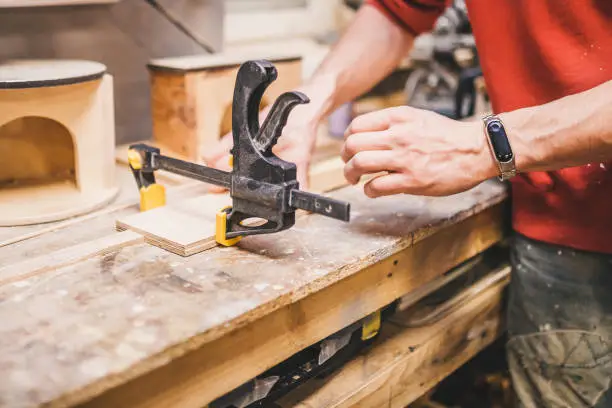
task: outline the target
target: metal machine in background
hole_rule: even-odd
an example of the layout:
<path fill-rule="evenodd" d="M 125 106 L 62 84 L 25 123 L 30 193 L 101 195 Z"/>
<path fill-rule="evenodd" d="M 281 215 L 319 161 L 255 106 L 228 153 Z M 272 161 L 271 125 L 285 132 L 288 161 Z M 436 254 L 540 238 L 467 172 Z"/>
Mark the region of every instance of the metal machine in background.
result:
<path fill-rule="evenodd" d="M 415 107 L 432 110 L 449 117 L 459 119 L 477 114 L 476 100 L 480 90 L 486 103 L 488 99 L 475 80 L 482 76 L 476 47 L 464 0 L 455 0 L 438 20 L 432 32 L 419 36 L 416 40 L 410 56 L 414 68 L 405 83 L 406 104 Z"/>
<path fill-rule="evenodd" d="M 464 0 L 455 0 L 444 12 L 437 21 L 432 31 L 418 36 L 409 55 L 411 71 L 404 82 L 404 100 L 406 105 L 431 110 L 455 119 L 469 117 L 489 108 L 475 43 Z M 346 6 L 355 11 L 363 4 L 363 0 L 343 0 Z"/>

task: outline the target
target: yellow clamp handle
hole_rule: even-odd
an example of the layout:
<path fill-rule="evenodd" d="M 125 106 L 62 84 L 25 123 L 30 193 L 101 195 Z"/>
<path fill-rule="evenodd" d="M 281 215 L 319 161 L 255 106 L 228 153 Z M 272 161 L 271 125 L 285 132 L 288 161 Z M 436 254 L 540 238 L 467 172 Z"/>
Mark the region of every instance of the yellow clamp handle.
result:
<path fill-rule="evenodd" d="M 163 185 L 157 184 L 153 184 L 146 187 L 142 187 L 140 190 L 140 211 L 142 212 L 150 210 L 156 208 L 160 207 L 165 206 L 166 202 L 166 198 L 165 189 Z"/>
<path fill-rule="evenodd" d="M 227 226 L 227 210 L 232 207 L 226 207 L 216 213 L 216 231 L 215 238 L 217 243 L 224 246 L 234 246 L 243 238 L 239 236 L 234 238 L 228 239 L 226 238 Z"/>
<path fill-rule="evenodd" d="M 148 186 L 140 188 L 140 211 L 143 212 L 166 205 L 166 198 L 165 189 L 162 185 L 156 184 L 152 184 Z M 128 149 L 128 164 L 135 170 L 142 170 L 142 158 L 139 152 L 133 149 Z"/>
<path fill-rule="evenodd" d="M 140 154 L 135 150 L 133 149 L 129 149 L 128 152 L 128 162 L 131 167 L 136 170 L 140 170 L 142 167 L 142 158 Z"/>
<path fill-rule="evenodd" d="M 380 311 L 376 311 L 365 318 L 362 325 L 362 333 L 361 337 L 363 341 L 368 340 L 376 336 L 380 330 L 381 322 L 381 315 Z"/>

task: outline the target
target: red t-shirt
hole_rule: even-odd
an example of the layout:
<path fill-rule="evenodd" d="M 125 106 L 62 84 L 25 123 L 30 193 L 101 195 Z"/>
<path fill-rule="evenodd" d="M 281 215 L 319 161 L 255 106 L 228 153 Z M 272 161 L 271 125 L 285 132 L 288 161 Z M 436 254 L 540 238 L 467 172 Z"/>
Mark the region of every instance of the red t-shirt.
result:
<path fill-rule="evenodd" d="M 481 63 L 494 111 L 499 113 L 541 104 L 589 89 L 612 79 L 612 0 L 466 0 L 468 11 Z M 512 180 L 513 227 L 520 233 L 537 240 L 592 251 L 612 253 L 612 161 L 547 172 L 533 172 L 519 175 Z M 430 30 L 447 5 L 446 0 L 366 0 L 398 24 L 415 35 Z"/>

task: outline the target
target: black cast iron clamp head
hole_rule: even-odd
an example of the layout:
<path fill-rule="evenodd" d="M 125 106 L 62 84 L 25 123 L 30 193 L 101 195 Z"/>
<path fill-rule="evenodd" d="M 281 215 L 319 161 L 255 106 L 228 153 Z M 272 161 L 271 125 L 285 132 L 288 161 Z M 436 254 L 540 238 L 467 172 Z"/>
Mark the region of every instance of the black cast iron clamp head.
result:
<path fill-rule="evenodd" d="M 130 165 L 141 193 L 141 207 L 145 210 L 165 203 L 165 198 L 159 200 L 154 175 L 154 170 L 165 170 L 209 183 L 228 188 L 232 199 L 232 205 L 218 213 L 216 237 L 218 242 L 225 245 L 232 245 L 243 236 L 273 233 L 287 229 L 295 224 L 295 209 L 301 209 L 348 222 L 350 218 L 350 204 L 322 196 L 299 190 L 296 165 L 276 157 L 272 150 L 281 135 L 291 110 L 299 104 L 309 103 L 309 99 L 301 92 L 287 92 L 279 96 L 273 104 L 263 124 L 259 125 L 259 108 L 265 90 L 277 77 L 277 71 L 273 64 L 264 60 L 246 61 L 239 69 L 235 85 L 232 109 L 232 131 L 233 135 L 232 160 L 232 172 L 226 172 L 209 167 L 161 155 L 159 149 L 143 144 L 131 145 L 129 155 Z M 149 190 L 153 192 L 148 205 L 143 206 L 143 198 Z M 253 219 L 261 221 L 253 223 Z"/>

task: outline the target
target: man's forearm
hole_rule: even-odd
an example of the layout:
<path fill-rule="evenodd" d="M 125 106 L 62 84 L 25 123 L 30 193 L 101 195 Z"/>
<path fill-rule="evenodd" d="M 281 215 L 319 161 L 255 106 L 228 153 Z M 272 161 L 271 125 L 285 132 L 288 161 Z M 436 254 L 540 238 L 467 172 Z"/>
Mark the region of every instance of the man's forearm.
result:
<path fill-rule="evenodd" d="M 509 136 L 517 161 L 517 167 L 520 172 L 554 170 L 596 162 L 612 160 L 612 128 L 609 123 L 612 116 L 612 80 L 591 89 L 542 105 L 518 110 L 500 115 L 509 131 Z"/>
<path fill-rule="evenodd" d="M 415 37 L 397 26 L 373 6 L 365 5 L 360 8 L 354 20 L 342 37 L 335 45 L 311 78 L 306 82 L 302 88 L 312 99 L 312 106 L 318 119 L 322 118 L 344 103 L 350 101 L 369 90 L 392 71 L 407 54 Z"/>

